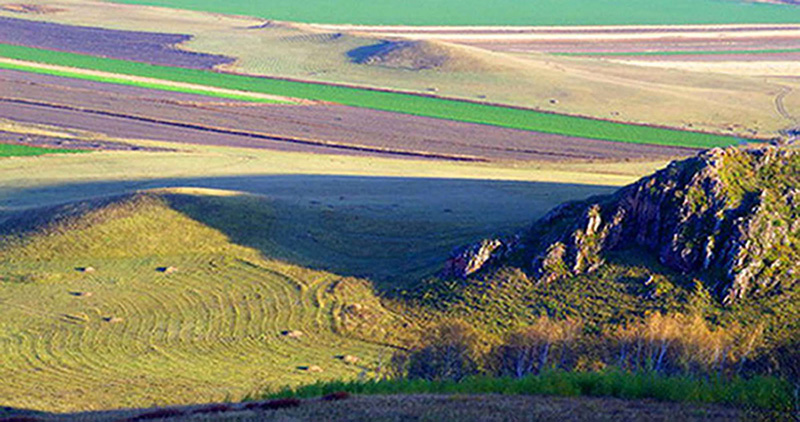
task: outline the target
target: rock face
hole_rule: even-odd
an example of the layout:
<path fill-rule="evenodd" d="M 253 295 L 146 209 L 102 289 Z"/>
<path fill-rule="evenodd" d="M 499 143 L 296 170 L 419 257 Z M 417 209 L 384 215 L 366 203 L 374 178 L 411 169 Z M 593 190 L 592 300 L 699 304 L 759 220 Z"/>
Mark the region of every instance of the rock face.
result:
<path fill-rule="evenodd" d="M 483 268 L 489 263 L 500 259 L 504 257 L 509 249 L 510 242 L 505 241 L 501 239 L 487 239 L 469 246 L 455 250 L 445 264 L 443 272 L 443 277 L 448 277 L 465 278 Z"/>
<path fill-rule="evenodd" d="M 699 277 L 727 304 L 751 294 L 775 293 L 796 283 L 800 277 L 800 152 L 770 147 L 744 151 L 736 148 L 710 150 L 690 159 L 670 164 L 667 168 L 622 189 L 612 196 L 560 206 L 541 220 L 523 238 L 528 270 L 541 282 L 553 282 L 562 277 L 588 273 L 601 268 L 609 251 L 644 250 L 656 255 L 661 263 L 672 269 Z M 467 275 L 473 273 L 492 261 L 491 254 L 497 247 L 490 243 L 468 255 Z"/>

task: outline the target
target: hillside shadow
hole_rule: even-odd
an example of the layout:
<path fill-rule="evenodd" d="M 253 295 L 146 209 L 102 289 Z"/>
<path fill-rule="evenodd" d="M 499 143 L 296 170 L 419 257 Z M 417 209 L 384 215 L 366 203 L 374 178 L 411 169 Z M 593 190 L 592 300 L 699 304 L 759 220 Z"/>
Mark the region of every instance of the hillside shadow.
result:
<path fill-rule="evenodd" d="M 265 256 L 305 267 L 373 280 L 379 287 L 415 280 L 438 271 L 453 248 L 492 235 L 512 233 L 526 227 L 559 203 L 612 192 L 617 188 L 556 183 L 416 178 L 307 175 L 268 175 L 200 178 L 178 178 L 73 184 L 0 192 L 0 207 L 42 207 L 116 195 L 148 189 L 186 187 L 240 191 L 257 195 L 242 197 L 198 197 L 182 195 L 166 195 L 170 205 L 189 217 L 223 233 L 234 243 L 256 249 Z"/>
<path fill-rule="evenodd" d="M 386 40 L 377 42 L 377 43 L 359 47 L 347 51 L 347 55 L 351 62 L 358 64 L 363 64 L 367 63 L 372 59 L 381 54 L 390 51 L 397 42 L 385 41 Z"/>

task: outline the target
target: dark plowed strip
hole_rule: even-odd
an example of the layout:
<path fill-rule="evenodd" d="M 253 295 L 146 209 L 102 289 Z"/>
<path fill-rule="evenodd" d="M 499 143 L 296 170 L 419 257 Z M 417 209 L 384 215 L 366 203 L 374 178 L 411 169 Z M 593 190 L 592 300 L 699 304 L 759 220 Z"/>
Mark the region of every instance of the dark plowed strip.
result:
<path fill-rule="evenodd" d="M 189 143 L 332 153 L 371 154 L 451 159 L 494 160 L 567 160 L 660 158 L 693 154 L 691 149 L 631 144 L 592 140 L 487 126 L 335 105 L 256 105 L 239 102 L 223 103 L 208 97 L 180 95 L 136 88 L 114 86 L 111 93 L 105 92 L 106 84 L 10 71 L 0 71 L 0 99 L 0 116 L 29 122 L 59 125 L 104 133 L 120 137 L 131 137 Z"/>
<path fill-rule="evenodd" d="M 188 35 L 129 31 L 111 30 L 99 28 L 67 25 L 4 17 L 0 17 L 0 43 L 20 45 L 30 47 L 48 49 L 163 65 L 203 69 L 210 69 L 217 65 L 231 63 L 236 59 L 225 56 L 190 52 L 175 48 L 175 46 L 192 38 Z"/>

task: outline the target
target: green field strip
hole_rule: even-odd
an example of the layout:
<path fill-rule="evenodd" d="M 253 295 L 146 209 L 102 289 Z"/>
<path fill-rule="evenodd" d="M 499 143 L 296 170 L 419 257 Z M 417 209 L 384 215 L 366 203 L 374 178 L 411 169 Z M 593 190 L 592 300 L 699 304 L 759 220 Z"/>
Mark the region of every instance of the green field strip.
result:
<path fill-rule="evenodd" d="M 337 103 L 345 105 L 436 118 L 578 137 L 621 142 L 697 148 L 709 148 L 740 143 L 742 139 L 728 136 L 622 123 L 515 108 L 409 94 L 252 76 L 239 75 L 192 69 L 170 67 L 10 45 L 0 44 L 0 57 L 127 75 L 184 83 L 189 83 L 233 90 Z M 74 75 L 80 78 L 84 75 Z"/>
<path fill-rule="evenodd" d="M 768 4 L 742 0 L 495 0 L 387 0 L 372 2 L 360 0 L 258 0 L 115 0 L 116 3 L 157 6 L 236 15 L 258 16 L 267 19 L 313 23 L 339 24 L 436 26 L 443 25 L 482 26 L 645 25 L 771 23 L 800 23 L 800 9 L 792 5 Z"/>
<path fill-rule="evenodd" d="M 16 70 L 34 73 L 65 77 L 107 83 L 130 86 L 163 91 L 176 92 L 205 96 L 212 98 L 217 98 L 237 100 L 271 104 L 289 104 L 289 101 L 283 101 L 260 98 L 245 94 L 239 95 L 234 93 L 214 92 L 200 88 L 181 87 L 163 83 L 133 80 L 119 77 L 94 75 L 71 71 L 54 69 L 49 69 L 21 64 L 5 63 L 0 62 L 0 69 Z"/>
<path fill-rule="evenodd" d="M 91 151 L 83 150 L 63 149 L 38 147 L 14 144 L 6 144 L 0 143 L 0 158 L 7 157 L 38 156 L 48 154 L 87 153 Z"/>
<path fill-rule="evenodd" d="M 622 52 L 559 52 L 550 54 L 558 56 L 674 56 L 697 55 L 730 55 L 753 54 L 773 54 L 796 53 L 800 53 L 800 48 L 794 48 L 790 49 L 765 49 L 743 50 L 701 50 L 661 51 L 644 51 Z"/>

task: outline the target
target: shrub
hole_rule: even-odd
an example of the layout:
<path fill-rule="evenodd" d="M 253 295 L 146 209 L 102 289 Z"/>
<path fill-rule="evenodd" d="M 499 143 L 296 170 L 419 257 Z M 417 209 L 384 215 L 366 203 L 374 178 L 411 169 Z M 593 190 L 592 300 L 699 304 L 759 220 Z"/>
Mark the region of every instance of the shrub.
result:
<path fill-rule="evenodd" d="M 615 370 L 600 372 L 581 372 L 549 371 L 520 378 L 479 376 L 466 377 L 459 381 L 445 380 L 400 379 L 362 382 L 344 382 L 318 383 L 293 389 L 285 389 L 272 397 L 318 397 L 332 391 L 344 391 L 356 394 L 497 394 L 612 397 L 627 399 L 654 399 L 663 401 L 705 403 L 716 403 L 787 412 L 793 409 L 793 387 L 786 381 L 773 377 L 759 377 L 751 379 L 734 378 L 729 380 L 694 378 L 686 376 L 667 376 L 656 373 L 633 373 Z"/>
<path fill-rule="evenodd" d="M 519 330 L 509 335 L 505 343 L 494 348 L 489 357 L 489 364 L 492 368 L 491 372 L 499 376 L 509 376 L 518 378 L 531 374 L 536 374 L 548 369 L 563 368 L 572 356 L 576 341 L 581 337 L 582 323 L 575 319 L 556 321 L 545 316 L 538 319 L 533 325 Z"/>
<path fill-rule="evenodd" d="M 324 401 L 338 401 L 350 399 L 351 397 L 350 393 L 349 393 L 345 391 L 338 391 L 336 392 L 327 394 L 322 397 L 323 402 Z"/>
<path fill-rule="evenodd" d="M 406 357 L 395 357 L 392 362 L 396 365 L 406 365 L 406 374 L 409 379 L 438 380 L 459 380 L 478 373 L 480 356 L 478 335 L 472 327 L 460 320 L 453 320 L 442 323 L 428 332 L 422 339 L 422 346 L 415 349 Z"/>

